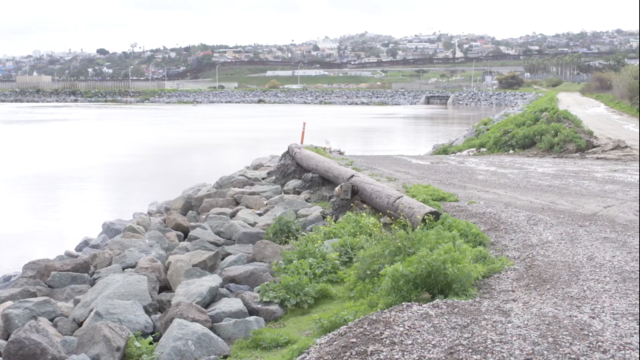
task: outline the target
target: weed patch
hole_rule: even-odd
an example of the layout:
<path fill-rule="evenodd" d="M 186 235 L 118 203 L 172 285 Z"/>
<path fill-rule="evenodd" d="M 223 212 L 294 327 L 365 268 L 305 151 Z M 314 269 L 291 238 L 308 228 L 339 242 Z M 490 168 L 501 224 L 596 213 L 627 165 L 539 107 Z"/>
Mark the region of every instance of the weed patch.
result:
<path fill-rule="evenodd" d="M 131 335 L 127 343 L 127 347 L 125 353 L 125 360 L 155 360 L 159 357 L 155 354 L 154 354 L 157 344 L 153 342 L 153 340 L 151 337 L 147 338 L 142 337 L 139 333 L 135 335 Z"/>
<path fill-rule="evenodd" d="M 287 245 L 291 242 L 298 238 L 301 233 L 302 233 L 302 229 L 297 225 L 296 226 L 295 220 L 282 216 L 275 219 L 274 223 L 267 229 L 265 237 L 266 239 L 271 241 L 280 245 Z"/>

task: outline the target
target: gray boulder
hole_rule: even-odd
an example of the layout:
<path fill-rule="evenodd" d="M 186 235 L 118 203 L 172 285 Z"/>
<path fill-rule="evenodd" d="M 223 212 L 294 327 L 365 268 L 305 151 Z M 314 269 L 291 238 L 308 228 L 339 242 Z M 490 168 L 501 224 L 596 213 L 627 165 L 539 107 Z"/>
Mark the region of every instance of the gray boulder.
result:
<path fill-rule="evenodd" d="M 248 318 L 249 314 L 247 309 L 243 304 L 242 300 L 233 298 L 224 298 L 210 306 L 207 310 L 208 315 L 212 323 L 214 324 L 223 322 L 226 319 L 241 319 Z"/>
<path fill-rule="evenodd" d="M 146 308 L 154 305 L 148 289 L 148 280 L 146 276 L 135 274 L 128 274 L 114 274 L 102 280 L 93 287 L 87 294 L 83 296 L 81 301 L 74 309 L 70 317 L 75 322 L 81 324 L 88 318 L 90 314 L 102 301 L 109 300 L 136 301 Z"/>
<path fill-rule="evenodd" d="M 170 287 L 174 292 L 184 280 L 184 275 L 187 270 L 192 268 L 190 261 L 180 258 L 181 259 L 176 259 L 171 262 L 168 270 L 167 277 Z"/>
<path fill-rule="evenodd" d="M 199 216 L 197 212 L 195 211 L 189 211 L 186 216 L 187 220 L 191 223 L 197 223 L 199 220 Z"/>
<path fill-rule="evenodd" d="M 145 232 L 150 228 L 151 224 L 151 220 L 149 216 L 145 214 L 137 214 L 134 219 L 136 225 L 142 227 L 145 231 Z"/>
<path fill-rule="evenodd" d="M 116 264 L 96 271 L 92 278 L 92 280 L 94 284 L 103 279 L 111 275 L 115 274 L 119 274 L 123 273 L 123 268 L 118 264 Z"/>
<path fill-rule="evenodd" d="M 273 222 L 276 218 L 284 215 L 290 212 L 296 213 L 301 210 L 313 207 L 313 205 L 308 203 L 301 199 L 302 198 L 297 197 L 297 199 L 286 200 L 278 204 L 270 211 L 263 216 L 260 220 L 257 226 L 260 226 L 261 223 L 266 223 Z"/>
<path fill-rule="evenodd" d="M 198 210 L 199 214 L 205 214 L 212 210 L 216 208 L 226 208 L 231 209 L 235 208 L 238 204 L 236 200 L 232 198 L 214 198 L 212 199 L 206 199 Z"/>
<path fill-rule="evenodd" d="M 324 209 L 318 206 L 313 207 L 299 210 L 297 214 L 299 218 L 305 218 L 317 213 L 322 213 Z"/>
<path fill-rule="evenodd" d="M 79 355 L 74 355 L 70 356 L 67 360 L 93 360 L 90 358 L 85 354 L 81 354 Z"/>
<path fill-rule="evenodd" d="M 189 262 L 193 267 L 197 267 L 203 270 L 210 272 L 214 272 L 220 263 L 222 259 L 222 255 L 221 251 L 211 252 L 199 250 L 193 252 L 187 253 L 183 255 L 175 255 L 170 257 L 167 262 L 167 266 L 171 268 L 174 261 L 179 260 L 185 260 Z"/>
<path fill-rule="evenodd" d="M 232 209 L 226 208 L 214 208 L 208 212 L 208 215 L 213 215 L 222 216 L 230 218 L 231 214 L 233 211 Z"/>
<path fill-rule="evenodd" d="M 189 228 L 189 223 L 188 219 L 184 216 L 179 214 L 173 213 L 166 216 L 166 225 L 171 229 L 182 233 L 186 238 L 189 234 L 190 229 Z"/>
<path fill-rule="evenodd" d="M 241 266 L 230 267 L 223 270 L 221 275 L 225 285 L 230 283 L 250 286 L 251 288 L 255 288 L 265 283 L 274 281 L 271 271 L 267 268 L 248 265 Z"/>
<path fill-rule="evenodd" d="M 183 276 L 183 281 L 197 279 L 205 277 L 212 275 L 212 273 L 210 273 L 199 268 L 193 267 L 191 268 L 186 270 Z"/>
<path fill-rule="evenodd" d="M 281 186 L 277 185 L 255 185 L 257 186 L 247 187 L 244 189 L 252 191 L 266 198 L 267 199 L 271 199 L 275 197 L 283 194 Z"/>
<path fill-rule="evenodd" d="M 254 210 L 244 209 L 240 211 L 239 211 L 237 215 L 234 217 L 234 220 L 241 221 L 245 222 L 248 225 L 252 227 L 256 225 L 260 217 Z"/>
<path fill-rule="evenodd" d="M 166 270 L 162 262 L 155 258 L 151 256 L 146 256 L 139 260 L 137 265 L 135 269 L 135 273 L 147 276 L 148 280 L 153 283 L 157 284 L 158 288 L 166 286 L 168 282 Z"/>
<path fill-rule="evenodd" d="M 90 237 L 85 237 L 74 249 L 76 252 L 81 253 L 85 248 L 89 247 L 90 243 L 95 239 Z"/>
<path fill-rule="evenodd" d="M 141 235 L 145 235 L 146 231 L 144 227 L 138 225 L 132 224 L 130 224 L 126 226 L 124 230 L 124 233 L 129 233 Z"/>
<path fill-rule="evenodd" d="M 212 325 L 214 333 L 224 340 L 230 342 L 251 337 L 252 332 L 266 327 L 266 323 L 265 320 L 259 317 L 248 317 L 248 318 L 236 320 L 228 319 L 223 322 Z"/>
<path fill-rule="evenodd" d="M 88 248 L 92 249 L 96 249 L 98 250 L 102 249 L 108 245 L 110 241 L 110 239 L 107 235 L 103 234 L 100 234 L 96 239 L 92 239 L 89 244 Z"/>
<path fill-rule="evenodd" d="M 122 252 L 115 250 L 106 249 L 101 251 L 93 253 L 89 255 L 90 262 L 93 267 L 98 270 L 111 266 L 113 262 L 113 258 Z"/>
<path fill-rule="evenodd" d="M 226 260 L 226 257 L 233 255 L 245 254 L 249 258 L 253 258 L 253 245 L 249 244 L 242 244 L 244 245 L 240 245 L 226 246 L 222 248 L 223 256 Z"/>
<path fill-rule="evenodd" d="M 4 329 L 4 326 L 2 320 L 2 314 L 5 309 L 15 304 L 11 301 L 7 301 L 9 302 L 1 303 L 0 306 L 0 340 L 7 340 L 9 336 L 8 332 Z"/>
<path fill-rule="evenodd" d="M 147 249 L 148 247 L 147 241 L 143 238 L 139 239 L 135 238 L 129 238 L 119 237 L 111 240 L 105 249 L 111 250 L 122 253 L 130 249 Z"/>
<path fill-rule="evenodd" d="M 259 294 L 252 292 L 239 292 L 233 294 L 234 298 L 237 298 L 241 300 L 249 312 L 250 316 L 255 316 L 263 318 L 265 321 L 270 322 L 276 321 L 282 318 L 285 314 L 285 310 L 277 304 L 265 303 L 261 303 Z"/>
<path fill-rule="evenodd" d="M 225 224 L 221 231 L 220 237 L 234 241 L 238 244 L 254 244 L 258 241 L 263 240 L 266 232 L 262 230 L 253 228 L 244 222 L 236 220 L 232 220 Z"/>
<path fill-rule="evenodd" d="M 228 345 L 221 339 L 215 335 L 207 328 L 199 324 L 180 319 L 176 319 L 169 328 L 160 341 L 155 351 L 159 356 L 158 360 L 195 359 L 203 359 L 212 356 L 224 357 L 229 356 L 231 351 Z"/>
<path fill-rule="evenodd" d="M 123 231 L 130 222 L 123 220 L 114 220 L 112 221 L 107 221 L 103 223 L 102 228 L 103 229 L 102 233 L 110 239 L 112 239 L 125 232 Z"/>
<path fill-rule="evenodd" d="M 158 305 L 158 310 L 160 313 L 164 313 L 169 309 L 170 309 L 172 305 L 172 301 L 175 296 L 175 293 L 167 292 L 166 293 L 162 293 L 158 295 L 157 300 L 156 298 Z"/>
<path fill-rule="evenodd" d="M 219 266 L 215 272 L 216 274 L 220 274 L 226 269 L 230 267 L 246 265 L 248 262 L 248 257 L 246 254 L 242 253 L 237 255 L 232 255 L 226 258 Z"/>
<path fill-rule="evenodd" d="M 70 356 L 74 354 L 76 351 L 77 347 L 78 339 L 72 336 L 64 336 L 59 342 L 59 344 L 63 349 L 66 354 Z"/>
<path fill-rule="evenodd" d="M 193 242 L 199 240 L 203 240 L 215 246 L 224 246 L 224 239 L 216 235 L 207 227 L 207 229 L 198 228 L 190 232 L 188 238 L 185 240 L 188 242 Z"/>
<path fill-rule="evenodd" d="M 306 218 L 305 223 L 304 221 L 303 229 L 307 229 L 311 228 L 316 225 L 320 224 L 324 222 L 324 218 L 320 212 L 319 213 L 315 213 Z"/>
<path fill-rule="evenodd" d="M 291 195 L 295 195 L 299 194 L 302 190 L 304 183 L 302 180 L 294 179 L 285 184 L 284 188 L 283 189 L 284 194 Z"/>
<path fill-rule="evenodd" d="M 68 303 L 78 296 L 82 296 L 88 292 L 92 288 L 88 285 L 74 285 L 58 289 L 53 289 L 48 292 L 48 297 L 56 301 L 64 303 Z"/>
<path fill-rule="evenodd" d="M 131 248 L 126 250 L 121 254 L 113 258 L 113 264 L 117 264 L 121 266 L 124 270 L 129 269 L 135 268 L 138 262 L 141 258 L 145 256 L 138 248 Z"/>
<path fill-rule="evenodd" d="M 31 321 L 23 327 L 17 330 L 11 337 L 7 343 L 2 353 L 4 359 L 11 360 L 66 360 L 68 356 L 52 334 L 35 321 Z"/>
<path fill-rule="evenodd" d="M 265 197 L 259 196 L 242 196 L 241 200 L 240 201 L 240 205 L 241 205 L 249 209 L 258 210 L 265 208 L 267 206 L 266 204 L 267 200 Z"/>
<path fill-rule="evenodd" d="M 76 285 L 91 285 L 91 278 L 88 274 L 70 273 L 52 272 L 46 283 L 50 287 L 56 289 L 64 288 L 69 286 Z"/>
<path fill-rule="evenodd" d="M 174 304 L 181 302 L 187 302 L 194 303 L 204 308 L 212 303 L 216 295 L 218 290 L 222 285 L 222 279 L 217 275 L 213 275 L 198 279 L 183 281 L 177 289 L 176 288 L 175 296 L 172 302 Z"/>
<path fill-rule="evenodd" d="M 38 297 L 38 294 L 35 289 L 31 288 L 18 288 L 16 289 L 10 289 L 0 290 L 0 305 L 7 302 Z"/>
<path fill-rule="evenodd" d="M 131 333 L 127 328 L 121 325 L 105 322 L 100 322 L 89 327 L 81 329 L 75 334 L 78 339 L 76 354 L 86 354 L 90 359 L 97 360 L 123 360 L 126 351 L 127 343 Z"/>
<path fill-rule="evenodd" d="M 208 314 L 203 308 L 193 303 L 180 302 L 175 304 L 166 312 L 160 317 L 160 322 L 161 324 L 160 329 L 162 334 L 165 334 L 175 319 L 182 319 L 193 323 L 197 323 L 209 329 L 212 327 L 212 323 Z"/>
<path fill-rule="evenodd" d="M 60 261 L 53 261 L 48 259 L 36 260 L 28 263 L 23 267 L 22 274 L 22 278 L 33 279 L 45 281 L 49 278 L 52 272 L 67 272 L 88 274 L 91 270 L 91 263 L 89 259 L 85 257 L 83 257 L 76 259 L 71 259 Z"/>
<path fill-rule="evenodd" d="M 61 335 L 66 336 L 72 336 L 80 327 L 72 320 L 68 318 L 64 317 L 59 317 L 54 319 L 52 323 L 54 327 Z"/>
<path fill-rule="evenodd" d="M 2 311 L 1 317 L 4 330 L 11 334 L 31 321 L 37 320 L 40 317 L 44 318 L 50 321 L 62 315 L 62 314 L 56 302 L 49 298 L 44 297 L 40 298 L 21 300 L 17 301 L 12 305 Z"/>
<path fill-rule="evenodd" d="M 146 233 L 145 238 L 149 246 L 155 246 L 161 249 L 166 252 L 170 252 L 174 250 L 179 244 L 178 240 L 174 241 L 167 237 L 162 233 L 156 230 L 153 230 Z"/>
<path fill-rule="evenodd" d="M 227 197 L 228 191 L 223 189 L 219 190 L 214 186 L 210 186 L 205 188 L 204 188 L 196 195 L 193 198 L 192 204 L 194 209 L 200 209 L 204 202 L 208 199 L 223 199 Z M 202 212 L 199 213 L 203 214 Z"/>
<path fill-rule="evenodd" d="M 258 242 L 254 246 L 254 257 L 256 261 L 261 263 L 272 264 L 282 260 L 282 253 L 286 248 L 272 242 L 263 240 Z"/>
<path fill-rule="evenodd" d="M 149 335 L 153 333 L 154 327 L 153 323 L 150 318 L 145 312 L 141 304 L 136 301 L 104 300 L 99 303 L 84 323 L 82 328 L 85 329 L 99 323 L 106 322 L 122 325 L 127 328 L 133 333 L 140 333 L 144 335 Z"/>

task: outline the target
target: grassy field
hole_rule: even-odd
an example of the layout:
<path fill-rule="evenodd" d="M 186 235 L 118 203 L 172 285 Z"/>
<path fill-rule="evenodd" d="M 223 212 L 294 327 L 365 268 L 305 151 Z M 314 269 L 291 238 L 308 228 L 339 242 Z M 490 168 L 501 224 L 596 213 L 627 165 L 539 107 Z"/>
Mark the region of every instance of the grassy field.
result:
<path fill-rule="evenodd" d="M 563 84 L 557 87 L 549 89 L 556 92 L 580 92 L 583 88 L 587 84 L 583 83 L 564 82 Z"/>
<path fill-rule="evenodd" d="M 626 102 L 621 101 L 616 99 L 614 95 L 610 94 L 587 94 L 586 96 L 590 97 L 596 100 L 601 102 L 610 107 L 617 110 L 631 115 L 636 117 L 640 117 L 640 112 L 638 108 Z"/>

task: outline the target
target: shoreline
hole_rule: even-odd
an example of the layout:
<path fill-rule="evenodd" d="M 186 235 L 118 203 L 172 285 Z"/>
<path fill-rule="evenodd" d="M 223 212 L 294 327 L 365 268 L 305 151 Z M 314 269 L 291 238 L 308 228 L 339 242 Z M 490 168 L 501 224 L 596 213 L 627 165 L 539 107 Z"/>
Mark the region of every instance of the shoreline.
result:
<path fill-rule="evenodd" d="M 496 91 L 462 91 L 458 92 L 442 91 L 390 90 L 360 90 L 356 91 L 346 90 L 265 90 L 245 91 L 233 90 L 209 91 L 77 91 L 70 90 L 64 91 L 15 90 L 0 92 L 0 103 L 109 103 L 132 104 L 287 104 L 371 106 L 396 106 L 419 105 L 425 96 L 446 96 L 453 97 L 451 104 L 455 106 L 497 106 L 514 107 L 527 104 L 537 97 L 537 93 Z"/>

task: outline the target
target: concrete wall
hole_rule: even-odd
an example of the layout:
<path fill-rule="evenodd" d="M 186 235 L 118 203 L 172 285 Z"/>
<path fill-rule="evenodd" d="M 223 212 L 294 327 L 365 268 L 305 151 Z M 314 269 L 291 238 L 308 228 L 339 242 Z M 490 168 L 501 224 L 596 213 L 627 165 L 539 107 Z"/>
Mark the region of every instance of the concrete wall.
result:
<path fill-rule="evenodd" d="M 17 76 L 16 78 L 16 82 L 19 83 L 51 83 L 52 81 L 52 77 L 50 76 L 45 76 L 42 75 L 38 76 Z"/>
<path fill-rule="evenodd" d="M 129 81 L 102 81 L 98 82 L 45 82 L 41 83 L 29 82 L 24 83 L 14 82 L 0 82 L 0 89 L 4 90 L 23 89 L 57 90 L 79 90 L 83 91 L 100 90 L 158 90 L 166 88 L 164 82 L 155 81 L 151 82 L 135 82 L 129 83 Z"/>
<path fill-rule="evenodd" d="M 166 89 L 192 90 L 206 90 L 210 88 L 216 89 L 215 88 L 217 84 L 216 81 L 208 80 L 196 80 L 192 81 L 173 81 L 167 82 Z M 224 86 L 224 89 L 237 89 L 239 85 L 238 83 L 226 82 L 220 82 L 219 85 Z"/>

